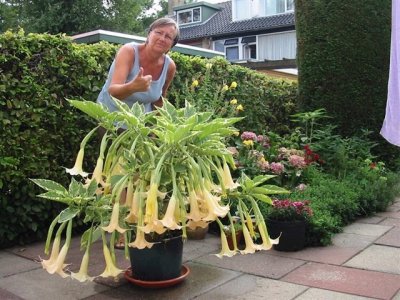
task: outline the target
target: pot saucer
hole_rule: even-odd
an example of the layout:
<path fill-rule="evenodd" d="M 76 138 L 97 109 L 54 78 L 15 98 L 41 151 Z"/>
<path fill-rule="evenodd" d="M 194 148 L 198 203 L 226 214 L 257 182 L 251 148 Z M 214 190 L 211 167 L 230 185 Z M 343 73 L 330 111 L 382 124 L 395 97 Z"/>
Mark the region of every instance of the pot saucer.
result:
<path fill-rule="evenodd" d="M 183 265 L 182 266 L 181 271 L 181 275 L 175 278 L 169 279 L 170 280 L 152 281 L 148 281 L 136 279 L 131 276 L 132 275 L 131 268 L 129 268 L 125 271 L 124 276 L 128 281 L 138 286 L 146 288 L 154 288 L 152 289 L 160 288 L 164 288 L 173 286 L 181 282 L 190 274 L 190 270 L 187 266 Z"/>

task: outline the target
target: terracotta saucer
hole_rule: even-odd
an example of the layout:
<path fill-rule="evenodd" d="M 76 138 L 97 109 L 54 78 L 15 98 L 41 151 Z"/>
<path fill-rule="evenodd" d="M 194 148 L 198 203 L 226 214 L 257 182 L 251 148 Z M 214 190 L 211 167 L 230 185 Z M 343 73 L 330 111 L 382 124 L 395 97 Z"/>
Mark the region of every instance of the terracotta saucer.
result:
<path fill-rule="evenodd" d="M 181 282 L 190 274 L 190 270 L 187 266 L 183 265 L 182 264 L 181 274 L 180 276 L 168 280 L 154 281 L 147 281 L 136 279 L 131 276 L 132 275 L 131 268 L 129 268 L 125 271 L 124 276 L 128 281 L 138 286 L 146 288 L 164 288 L 173 286 Z"/>

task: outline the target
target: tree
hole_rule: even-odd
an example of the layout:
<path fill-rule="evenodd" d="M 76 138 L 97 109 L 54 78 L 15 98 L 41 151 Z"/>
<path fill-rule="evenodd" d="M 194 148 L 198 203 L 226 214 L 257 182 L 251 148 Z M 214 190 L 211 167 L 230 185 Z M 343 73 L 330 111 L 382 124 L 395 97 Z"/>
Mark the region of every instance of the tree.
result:
<path fill-rule="evenodd" d="M 28 32 L 45 32 L 53 34 L 61 33 L 65 33 L 69 35 L 100 29 L 116 31 L 127 33 L 139 33 L 144 32 L 144 26 L 141 20 L 143 13 L 153 5 L 154 0 L 47 0 L 2 0 L 0 9 L 1 15 L 0 22 L 2 31 L 20 26 Z"/>

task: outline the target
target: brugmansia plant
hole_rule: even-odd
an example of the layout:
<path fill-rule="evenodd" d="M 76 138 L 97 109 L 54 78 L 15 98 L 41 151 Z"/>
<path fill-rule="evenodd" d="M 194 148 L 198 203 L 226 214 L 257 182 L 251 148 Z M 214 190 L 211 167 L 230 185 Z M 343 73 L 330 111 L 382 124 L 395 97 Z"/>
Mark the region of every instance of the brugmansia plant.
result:
<path fill-rule="evenodd" d="M 128 247 L 151 248 L 156 239 L 178 231 L 186 239 L 186 228 L 205 227 L 209 222 L 217 221 L 221 228 L 221 239 L 222 249 L 218 256 L 231 256 L 237 253 L 252 253 L 257 250 L 268 250 L 277 241 L 269 238 L 265 223 L 257 205 L 257 201 L 271 202 L 269 194 L 286 193 L 284 189 L 264 183 L 273 176 L 261 176 L 251 179 L 244 175 L 236 182 L 232 179 L 229 166 L 234 167 L 233 159 L 224 142 L 226 138 L 238 132 L 232 125 L 241 118 L 214 118 L 212 113 L 198 111 L 188 103 L 179 110 L 165 100 L 164 106 L 151 113 L 144 113 L 142 106 L 136 104 L 131 108 L 115 99 L 119 109 L 116 113 L 105 110 L 101 105 L 87 101 L 68 100 L 72 105 L 97 120 L 99 125 L 107 130 L 101 142 L 96 166 L 90 174 L 83 171 L 84 150 L 87 143 L 96 131 L 97 127 L 87 134 L 81 144 L 74 167 L 66 171 L 80 180 L 73 177 L 68 189 L 51 180 L 33 179 L 35 183 L 46 191 L 39 197 L 63 203 L 67 206 L 55 219 L 49 228 L 45 251 L 49 255 L 51 243 L 52 247 L 49 259 L 41 261 L 43 266 L 49 273 L 57 273 L 64 277 L 70 276 L 81 281 L 92 280 L 87 271 L 90 258 L 90 248 L 94 241 L 101 238 L 106 267 L 101 277 L 116 276 L 123 271 L 118 268 L 113 247 L 117 233 L 125 236 L 125 253 L 128 254 Z M 72 223 L 79 215 L 89 227 L 82 236 L 81 245 L 85 250 L 79 273 L 66 274 L 65 261 L 70 244 Z M 230 217 L 230 204 L 234 204 L 238 211 L 245 236 L 246 248 L 240 252 L 235 244 L 235 250 L 230 250 L 219 218 Z M 256 245 L 254 232 L 257 228 L 263 242 Z M 61 237 L 64 231 L 67 237 L 60 251 Z M 118 130 L 122 125 L 125 130 Z"/>

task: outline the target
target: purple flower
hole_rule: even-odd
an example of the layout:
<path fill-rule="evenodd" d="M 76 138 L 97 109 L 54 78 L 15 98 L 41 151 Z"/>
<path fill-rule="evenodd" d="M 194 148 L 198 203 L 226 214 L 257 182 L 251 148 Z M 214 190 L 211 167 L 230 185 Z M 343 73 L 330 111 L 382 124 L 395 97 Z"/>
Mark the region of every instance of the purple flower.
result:
<path fill-rule="evenodd" d="M 257 141 L 257 135 L 253 132 L 246 131 L 241 134 L 241 138 L 243 141 L 248 140 L 249 140 Z"/>

